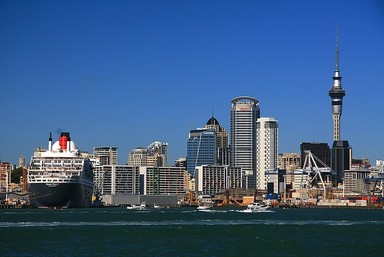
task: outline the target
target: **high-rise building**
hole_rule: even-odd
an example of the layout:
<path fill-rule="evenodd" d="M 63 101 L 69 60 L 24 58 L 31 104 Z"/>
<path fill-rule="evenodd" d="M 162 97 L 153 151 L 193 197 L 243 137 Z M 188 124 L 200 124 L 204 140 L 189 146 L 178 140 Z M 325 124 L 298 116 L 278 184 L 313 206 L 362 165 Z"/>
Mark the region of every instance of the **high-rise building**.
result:
<path fill-rule="evenodd" d="M 149 166 L 148 163 L 148 150 L 145 148 L 141 147 L 137 147 L 130 152 L 128 156 L 128 165 L 138 167 L 145 166 Z M 153 166 L 152 164 L 151 166 Z"/>
<path fill-rule="evenodd" d="M 189 138 L 187 144 L 187 169 L 190 174 L 194 174 L 196 166 L 205 165 L 212 165 L 216 164 L 217 149 L 216 144 L 216 133 L 215 129 L 197 128 L 199 129 L 191 130 L 189 134 Z"/>
<path fill-rule="evenodd" d="M 317 157 L 321 162 L 317 163 L 318 167 L 331 167 L 331 158 L 330 149 L 327 143 L 319 143 L 315 142 L 311 143 L 307 142 L 304 142 L 300 144 L 301 158 L 301 163 L 300 167 L 303 167 L 305 161 L 306 151 L 311 151 L 311 153 Z"/>
<path fill-rule="evenodd" d="M 283 169 L 289 171 L 302 168 L 301 167 L 301 157 L 299 153 L 284 153 L 280 155 L 279 156 L 279 169 Z"/>
<path fill-rule="evenodd" d="M 20 156 L 19 158 L 19 162 L 18 167 L 25 167 L 25 160 L 24 156 Z"/>
<path fill-rule="evenodd" d="M 256 188 L 256 121 L 260 117 L 259 100 L 247 96 L 235 97 L 231 102 L 232 104 L 230 119 L 230 162 L 231 166 L 237 166 L 242 168 L 246 176 L 246 188 Z"/>
<path fill-rule="evenodd" d="M 216 137 L 217 157 L 217 162 L 215 162 L 219 165 L 228 165 L 229 163 L 229 158 L 228 137 L 228 132 L 222 127 L 220 125 L 216 118 L 212 116 L 208 121 L 206 124 L 205 128 L 210 129 L 215 129 L 216 133 Z"/>
<path fill-rule="evenodd" d="M 11 177 L 12 165 L 8 162 L 0 162 L 0 192 L 9 192 L 9 186 L 11 182 Z"/>
<path fill-rule="evenodd" d="M 155 141 L 148 146 L 147 149 L 148 156 L 150 156 L 154 158 L 156 163 L 156 165 L 151 165 L 154 166 L 163 167 L 168 166 L 168 143 L 163 142 Z"/>
<path fill-rule="evenodd" d="M 257 145 L 256 154 L 257 165 L 256 166 L 256 189 L 266 190 L 268 183 L 266 173 L 277 169 L 278 159 L 278 126 L 277 121 L 273 118 L 263 118 L 258 118 L 257 122 L 256 145 Z"/>
<path fill-rule="evenodd" d="M 168 153 L 168 144 L 163 142 L 156 141 L 152 143 L 146 148 L 142 147 L 138 147 L 134 149 L 129 153 L 128 158 L 128 165 L 141 167 L 141 166 L 164 167 L 167 165 Z"/>
<path fill-rule="evenodd" d="M 337 140 L 339 141 L 334 141 L 333 146 L 331 152 L 332 152 L 331 156 L 332 160 L 332 166 L 331 164 L 332 169 L 336 172 L 337 176 L 337 181 L 338 183 L 342 182 L 342 181 L 344 177 L 344 172 L 345 170 L 349 170 L 351 168 L 352 154 L 352 149 L 349 144 L 348 141 L 344 140 Z"/>
<path fill-rule="evenodd" d="M 118 154 L 117 147 L 94 147 L 93 149 L 93 153 L 94 157 L 99 159 L 100 161 L 100 165 L 117 165 L 118 160 Z"/>
<path fill-rule="evenodd" d="M 183 168 L 187 169 L 186 158 L 181 157 L 177 159 L 176 158 L 174 165 L 176 167 L 185 167 Z"/>
<path fill-rule="evenodd" d="M 294 181 L 295 176 L 295 172 L 294 171 L 301 168 L 302 167 L 301 162 L 301 155 L 298 153 L 284 153 L 280 155 L 279 156 L 279 169 L 286 170 L 286 179 L 285 183 L 288 185 L 292 185 Z"/>

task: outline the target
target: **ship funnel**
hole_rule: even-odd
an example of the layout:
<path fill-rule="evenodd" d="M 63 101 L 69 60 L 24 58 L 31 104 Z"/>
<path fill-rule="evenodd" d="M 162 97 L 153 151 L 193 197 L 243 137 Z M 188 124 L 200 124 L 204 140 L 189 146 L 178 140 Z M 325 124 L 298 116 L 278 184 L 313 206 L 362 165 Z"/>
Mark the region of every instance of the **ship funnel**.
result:
<path fill-rule="evenodd" d="M 70 140 L 69 135 L 69 133 L 67 132 L 62 132 L 60 136 L 59 141 L 60 149 L 63 150 L 67 150 L 68 146 L 68 141 Z"/>

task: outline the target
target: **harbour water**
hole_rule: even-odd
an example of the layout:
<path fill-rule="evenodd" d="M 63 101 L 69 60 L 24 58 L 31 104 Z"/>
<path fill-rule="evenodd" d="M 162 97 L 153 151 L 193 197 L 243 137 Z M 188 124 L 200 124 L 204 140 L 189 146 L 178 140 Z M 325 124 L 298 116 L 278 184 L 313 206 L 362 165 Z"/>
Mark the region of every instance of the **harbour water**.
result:
<path fill-rule="evenodd" d="M 98 209 L 65 209 L 61 210 L 43 209 L 22 209 L 0 210 L 0 256 L 382 256 L 384 249 L 384 210 L 328 209 L 274 209 L 260 213 L 245 213 L 238 209 L 223 208 L 203 211 L 190 208 L 150 209 L 144 211 L 121 208 L 102 208 Z"/>

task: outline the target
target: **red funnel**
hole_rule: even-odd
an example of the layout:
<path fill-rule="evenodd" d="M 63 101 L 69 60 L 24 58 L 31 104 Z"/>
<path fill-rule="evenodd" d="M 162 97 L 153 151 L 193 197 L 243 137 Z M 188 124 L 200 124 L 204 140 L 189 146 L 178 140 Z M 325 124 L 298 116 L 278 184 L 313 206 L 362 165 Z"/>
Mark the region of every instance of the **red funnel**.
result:
<path fill-rule="evenodd" d="M 68 137 L 67 133 L 61 133 L 59 140 L 60 149 L 62 150 L 66 150 L 67 149 L 67 145 Z"/>

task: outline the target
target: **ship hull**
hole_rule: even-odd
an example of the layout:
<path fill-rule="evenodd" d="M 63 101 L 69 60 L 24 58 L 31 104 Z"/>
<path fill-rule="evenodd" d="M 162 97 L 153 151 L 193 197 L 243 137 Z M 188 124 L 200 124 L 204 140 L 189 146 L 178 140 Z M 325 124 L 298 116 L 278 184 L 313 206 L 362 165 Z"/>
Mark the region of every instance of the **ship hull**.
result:
<path fill-rule="evenodd" d="M 91 206 L 92 187 L 91 187 L 77 183 L 33 183 L 28 185 L 28 190 L 30 193 L 30 200 L 31 206 L 41 208 L 86 208 Z"/>

